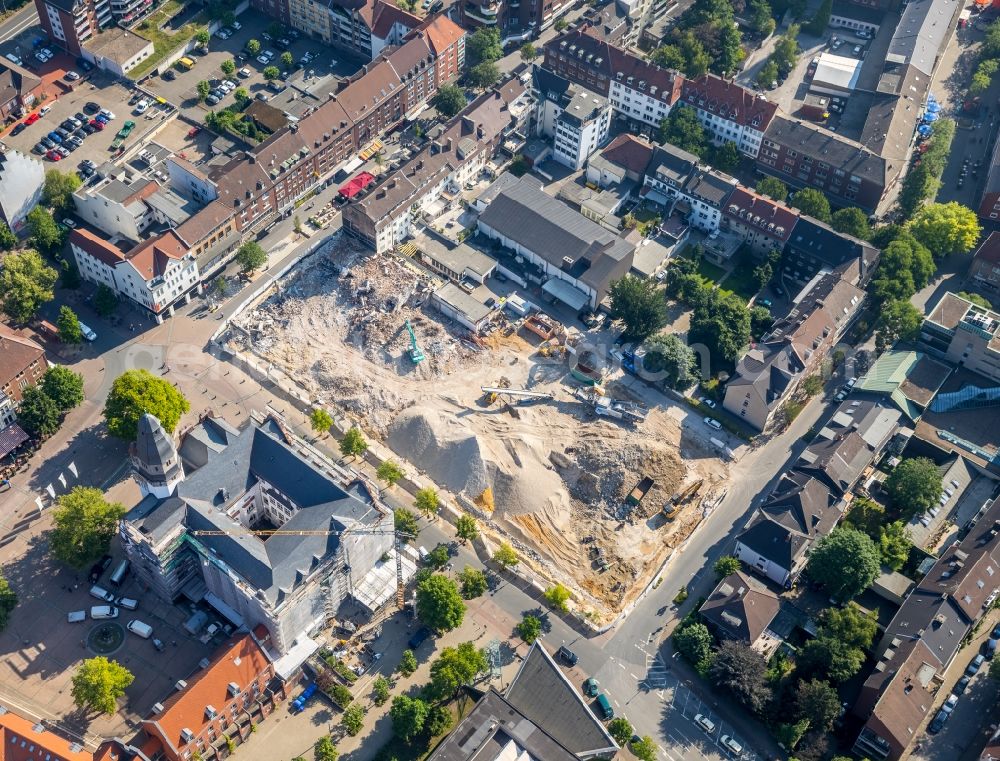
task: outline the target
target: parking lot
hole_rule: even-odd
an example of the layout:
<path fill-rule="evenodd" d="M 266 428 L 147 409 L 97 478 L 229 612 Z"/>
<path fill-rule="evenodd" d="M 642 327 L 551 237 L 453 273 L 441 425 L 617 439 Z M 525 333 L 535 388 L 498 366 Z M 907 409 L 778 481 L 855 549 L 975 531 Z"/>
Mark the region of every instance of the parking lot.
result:
<path fill-rule="evenodd" d="M 286 50 L 292 54 L 294 64 L 288 75 L 291 80 L 307 76 L 319 79 L 332 74 L 341 77 L 350 76 L 358 70 L 363 62 L 331 48 L 321 41 L 306 39 L 287 29 L 285 38 L 271 34 L 268 29 L 275 24 L 273 20 L 251 10 L 240 15 L 238 22 L 242 27 L 225 40 L 213 35 L 207 53 L 195 52 L 189 56 L 196 63 L 188 72 L 176 66 L 168 74 L 147 78 L 142 84 L 147 91 L 160 96 L 180 108 L 185 115 L 200 123 L 209 110 L 222 108 L 234 104 L 232 90 L 217 104 L 198 103 L 197 82 L 207 81 L 214 87 L 227 78 L 220 67 L 224 61 L 233 60 L 238 70 L 247 69 L 249 76 L 234 74 L 228 78 L 239 87 L 246 88 L 252 96 L 262 93 L 269 97 L 275 92 L 267 84 L 262 73 L 269 64 L 283 70 L 280 57 Z M 246 53 L 246 45 L 250 39 L 259 40 L 262 54 L 272 52 L 271 62 L 264 64 Z M 308 53 L 312 59 L 304 68 L 298 65 Z M 289 44 L 285 45 L 278 44 L 283 38 Z"/>

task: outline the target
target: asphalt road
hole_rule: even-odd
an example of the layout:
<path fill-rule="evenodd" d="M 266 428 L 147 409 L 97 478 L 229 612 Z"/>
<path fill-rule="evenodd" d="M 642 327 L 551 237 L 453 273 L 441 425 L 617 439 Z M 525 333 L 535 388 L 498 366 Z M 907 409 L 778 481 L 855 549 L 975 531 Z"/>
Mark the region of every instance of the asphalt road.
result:
<path fill-rule="evenodd" d="M 0 42 L 6 41 L 18 35 L 28 28 L 39 24 L 39 18 L 33 1 L 29 3 L 6 19 L 0 25 Z"/>

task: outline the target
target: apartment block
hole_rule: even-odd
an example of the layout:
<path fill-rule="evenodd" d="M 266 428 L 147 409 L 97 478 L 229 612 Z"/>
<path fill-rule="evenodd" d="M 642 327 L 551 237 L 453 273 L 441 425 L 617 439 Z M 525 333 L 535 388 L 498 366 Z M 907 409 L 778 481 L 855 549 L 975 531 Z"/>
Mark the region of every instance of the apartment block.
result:
<path fill-rule="evenodd" d="M 743 154 L 754 158 L 758 155 L 764 134 L 777 112 L 777 105 L 749 90 L 712 74 L 706 74 L 701 77 L 683 82 L 681 103 L 696 110 L 700 123 L 710 134 L 714 143 L 719 144 L 733 141 Z"/>
<path fill-rule="evenodd" d="M 922 341 L 932 353 L 956 365 L 980 374 L 996 383 L 1000 383 L 1000 313 L 977 305 L 954 293 L 949 292 L 944 294 L 923 323 L 920 336 Z"/>
<path fill-rule="evenodd" d="M 554 160 L 574 170 L 582 168 L 589 158 L 607 140 L 611 121 L 611 110 L 606 98 L 539 67 L 533 69 L 533 83 L 536 99 L 535 125 L 537 134 L 552 139 Z"/>

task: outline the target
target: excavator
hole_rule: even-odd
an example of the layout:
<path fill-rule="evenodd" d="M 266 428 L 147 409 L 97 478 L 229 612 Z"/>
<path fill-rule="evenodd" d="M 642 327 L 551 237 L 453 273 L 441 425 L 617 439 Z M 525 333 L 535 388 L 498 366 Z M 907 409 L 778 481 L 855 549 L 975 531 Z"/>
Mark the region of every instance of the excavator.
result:
<path fill-rule="evenodd" d="M 408 332 L 410 340 L 409 356 L 413 364 L 416 365 L 425 360 L 425 357 L 418 344 L 415 333 L 409 320 L 406 320 L 405 326 Z"/>

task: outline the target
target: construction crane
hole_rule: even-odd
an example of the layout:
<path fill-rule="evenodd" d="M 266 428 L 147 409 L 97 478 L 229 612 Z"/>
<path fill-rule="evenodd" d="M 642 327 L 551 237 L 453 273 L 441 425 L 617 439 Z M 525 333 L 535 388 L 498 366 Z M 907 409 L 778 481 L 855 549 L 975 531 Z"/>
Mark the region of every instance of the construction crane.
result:
<path fill-rule="evenodd" d="M 405 323 L 405 326 L 408 332 L 411 346 L 409 350 L 409 356 L 414 365 L 418 364 L 425 359 L 424 355 L 418 344 L 415 333 L 409 320 L 407 319 Z"/>
<path fill-rule="evenodd" d="M 321 536 L 354 534 L 377 535 L 393 535 L 396 560 L 396 569 L 397 583 L 396 600 L 398 608 L 402 610 L 405 605 L 405 586 L 403 578 L 402 559 L 402 546 L 401 537 L 410 538 L 415 538 L 413 534 L 393 529 L 381 529 L 353 528 L 345 530 L 305 530 L 263 529 L 257 530 L 241 527 L 232 529 L 208 530 L 194 530 L 189 533 L 195 536 L 216 536 L 249 535 L 269 537 L 274 536 Z M 350 560 L 346 557 L 347 549 L 345 544 L 345 558 L 350 568 Z"/>

